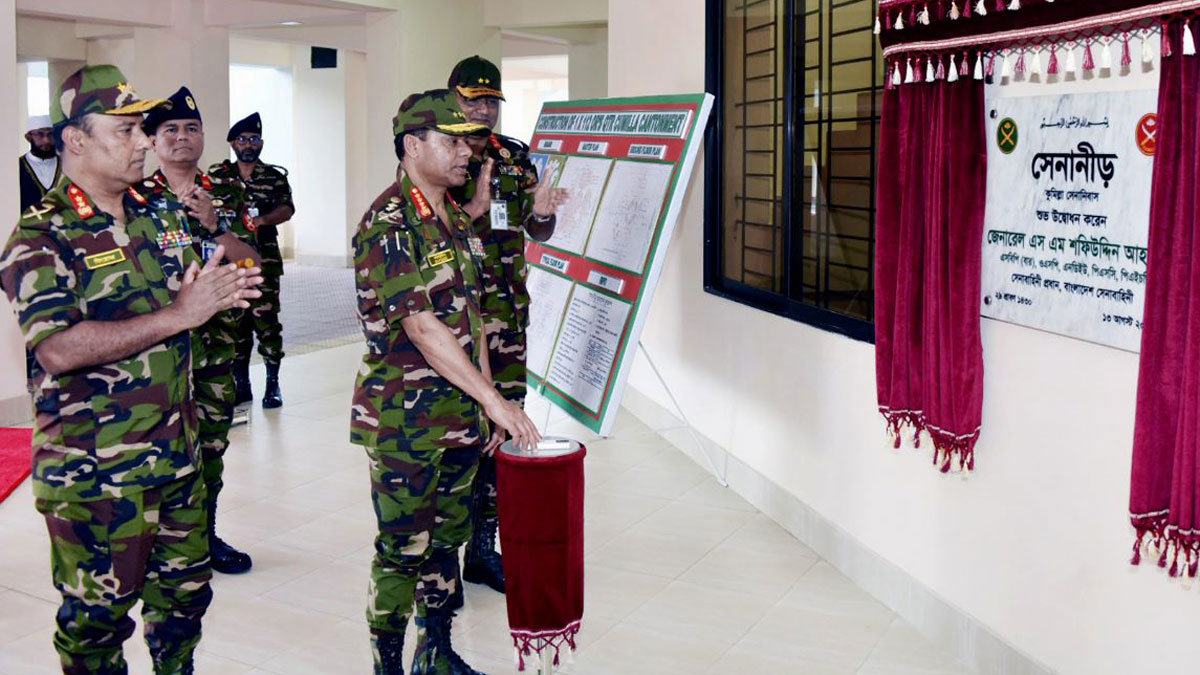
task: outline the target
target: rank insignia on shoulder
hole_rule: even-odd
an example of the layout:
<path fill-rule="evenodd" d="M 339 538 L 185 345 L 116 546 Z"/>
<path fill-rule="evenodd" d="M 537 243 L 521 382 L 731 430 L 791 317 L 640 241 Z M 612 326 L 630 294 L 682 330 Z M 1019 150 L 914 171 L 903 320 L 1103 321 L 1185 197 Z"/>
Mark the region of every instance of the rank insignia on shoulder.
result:
<path fill-rule="evenodd" d="M 443 250 L 430 253 L 426 258 L 427 264 L 431 267 L 436 267 L 447 263 L 453 260 L 455 256 L 453 250 L 447 249 L 443 249 Z"/>
<path fill-rule="evenodd" d="M 120 263 L 126 260 L 125 254 L 121 248 L 118 248 L 85 257 L 85 264 L 88 270 L 93 270 L 107 266 Z"/>

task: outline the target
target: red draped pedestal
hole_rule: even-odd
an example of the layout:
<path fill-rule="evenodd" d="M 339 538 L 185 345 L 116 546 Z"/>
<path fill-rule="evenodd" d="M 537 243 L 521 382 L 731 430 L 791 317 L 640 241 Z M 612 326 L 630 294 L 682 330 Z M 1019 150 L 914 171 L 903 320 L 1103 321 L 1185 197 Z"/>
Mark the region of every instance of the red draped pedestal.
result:
<path fill-rule="evenodd" d="M 584 458 L 587 450 L 583 446 L 558 456 L 538 456 L 534 454 L 515 454 L 509 442 L 497 453 L 498 505 L 509 623 L 516 650 L 519 669 L 524 670 L 526 658 L 553 649 L 553 663 L 558 665 L 560 651 L 565 646 L 574 651 L 584 605 Z"/>

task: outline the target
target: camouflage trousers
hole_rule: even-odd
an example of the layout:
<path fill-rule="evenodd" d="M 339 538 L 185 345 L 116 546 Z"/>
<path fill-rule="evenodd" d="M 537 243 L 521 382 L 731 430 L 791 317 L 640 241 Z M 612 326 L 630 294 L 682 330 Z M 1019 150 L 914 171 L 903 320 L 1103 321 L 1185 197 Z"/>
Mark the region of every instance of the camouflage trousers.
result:
<path fill-rule="evenodd" d="M 157 674 L 188 673 L 194 650 L 200 640 L 201 620 L 211 600 L 209 554 L 204 484 L 196 473 L 174 481 L 130 496 L 87 502 L 37 500 L 37 509 L 44 515 L 51 540 L 53 581 L 64 599 L 59 609 L 54 643 L 66 675 L 123 675 L 127 670 L 121 644 L 132 635 L 136 624 L 128 615 L 138 600 L 142 600 L 145 635 Z"/>
<path fill-rule="evenodd" d="M 252 351 L 255 338 L 258 342 L 258 352 L 267 362 L 280 362 L 284 356 L 282 337 L 282 326 L 279 319 L 280 305 L 280 289 L 283 266 L 281 253 L 276 239 L 259 240 L 257 248 L 261 256 L 264 282 L 259 288 L 262 292 L 262 297 L 251 301 L 251 308 L 245 312 L 238 332 L 237 353 L 239 358 L 249 359 Z"/>
<path fill-rule="evenodd" d="M 371 629 L 384 632 L 402 632 L 414 610 L 414 604 L 435 609 L 458 609 L 462 603 L 459 549 L 469 540 L 471 488 L 478 464 L 480 447 L 423 451 L 382 452 L 368 447 L 373 502 L 379 529 L 375 543 L 366 616 Z"/>
<path fill-rule="evenodd" d="M 195 394 L 199 422 L 198 429 L 198 440 L 202 461 L 202 475 L 207 491 L 209 503 L 214 502 L 223 486 L 223 456 L 229 444 L 228 437 L 232 422 L 234 394 L 234 381 L 231 362 L 194 370 Z"/>

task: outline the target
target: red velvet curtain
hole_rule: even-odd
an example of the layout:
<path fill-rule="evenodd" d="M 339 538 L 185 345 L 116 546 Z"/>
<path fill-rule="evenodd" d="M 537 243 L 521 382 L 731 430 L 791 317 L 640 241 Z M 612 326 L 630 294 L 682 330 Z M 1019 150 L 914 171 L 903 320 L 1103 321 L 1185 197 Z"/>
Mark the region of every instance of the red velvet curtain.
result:
<path fill-rule="evenodd" d="M 1197 553 L 1200 548 L 1200 496 L 1197 461 L 1200 456 L 1200 253 L 1200 218 L 1195 197 L 1200 186 L 1200 57 L 1184 56 L 1180 47 L 1183 20 L 1174 20 L 1168 28 L 1174 54 L 1162 59 L 1158 108 L 1158 140 L 1154 163 L 1149 239 L 1150 261 L 1148 266 L 1131 482 L 1130 512 L 1137 535 L 1132 563 L 1139 563 L 1143 550 L 1157 559 L 1159 567 L 1170 565 L 1170 576 L 1197 575 Z M 1190 29 L 1194 36 L 1199 27 L 1193 18 Z"/>
<path fill-rule="evenodd" d="M 937 81 L 907 85 L 885 91 L 881 123 L 876 238 L 876 346 L 878 403 L 899 446 L 901 432 L 912 431 L 918 447 L 920 432 L 928 432 L 935 446 L 934 460 L 944 472 L 959 467 L 974 469 L 974 448 L 981 424 L 983 368 L 980 325 L 982 239 L 986 193 L 986 135 L 983 82 L 964 77 L 956 82 Z"/>

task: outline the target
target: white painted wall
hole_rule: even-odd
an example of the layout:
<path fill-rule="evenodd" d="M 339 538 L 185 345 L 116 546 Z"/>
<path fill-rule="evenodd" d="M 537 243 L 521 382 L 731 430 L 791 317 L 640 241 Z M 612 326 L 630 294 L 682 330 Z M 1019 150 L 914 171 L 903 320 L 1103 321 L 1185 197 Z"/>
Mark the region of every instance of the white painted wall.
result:
<path fill-rule="evenodd" d="M 19 423 L 32 418 L 32 406 L 26 390 L 25 363 L 23 341 L 6 294 L 0 294 L 0 426 Z M 14 0 L 0 0 L 0 91 L 14 92 L 25 83 L 18 81 L 15 9 Z M 6 241 L 15 224 L 20 202 L 16 161 L 0 162 L 0 212 L 7 215 L 0 219 L 0 241 Z M 10 100 L 8 105 L 0 106 L 0 129 L 17 130 L 26 123 L 16 101 Z"/>
<path fill-rule="evenodd" d="M 295 232 L 296 256 L 301 262 L 344 267 L 347 263 L 348 241 L 345 224 L 347 210 L 346 187 L 347 122 L 346 113 L 347 72 L 340 51 L 338 68 L 312 69 L 310 63 L 310 49 L 297 46 L 294 50 L 293 73 L 295 160 L 288 176 L 297 199 L 297 213 L 290 223 Z"/>
<path fill-rule="evenodd" d="M 986 369 L 984 424 L 975 473 L 968 481 L 934 471 L 928 449 L 892 451 L 876 408 L 873 347 L 708 295 L 702 289 L 703 166 L 697 168 L 643 338 L 693 423 L 702 432 L 933 591 L 1056 672 L 1085 675 L 1194 671 L 1200 656 L 1200 602 L 1152 566 L 1133 570 L 1127 564 L 1133 537 L 1126 516 L 1137 368 L 1135 355 L 992 321 L 982 323 Z M 704 88 L 704 3 L 700 0 L 609 0 L 609 54 L 609 96 L 695 92 Z M 648 369 L 640 362 L 631 375 L 631 386 L 670 409 L 670 403 Z"/>

